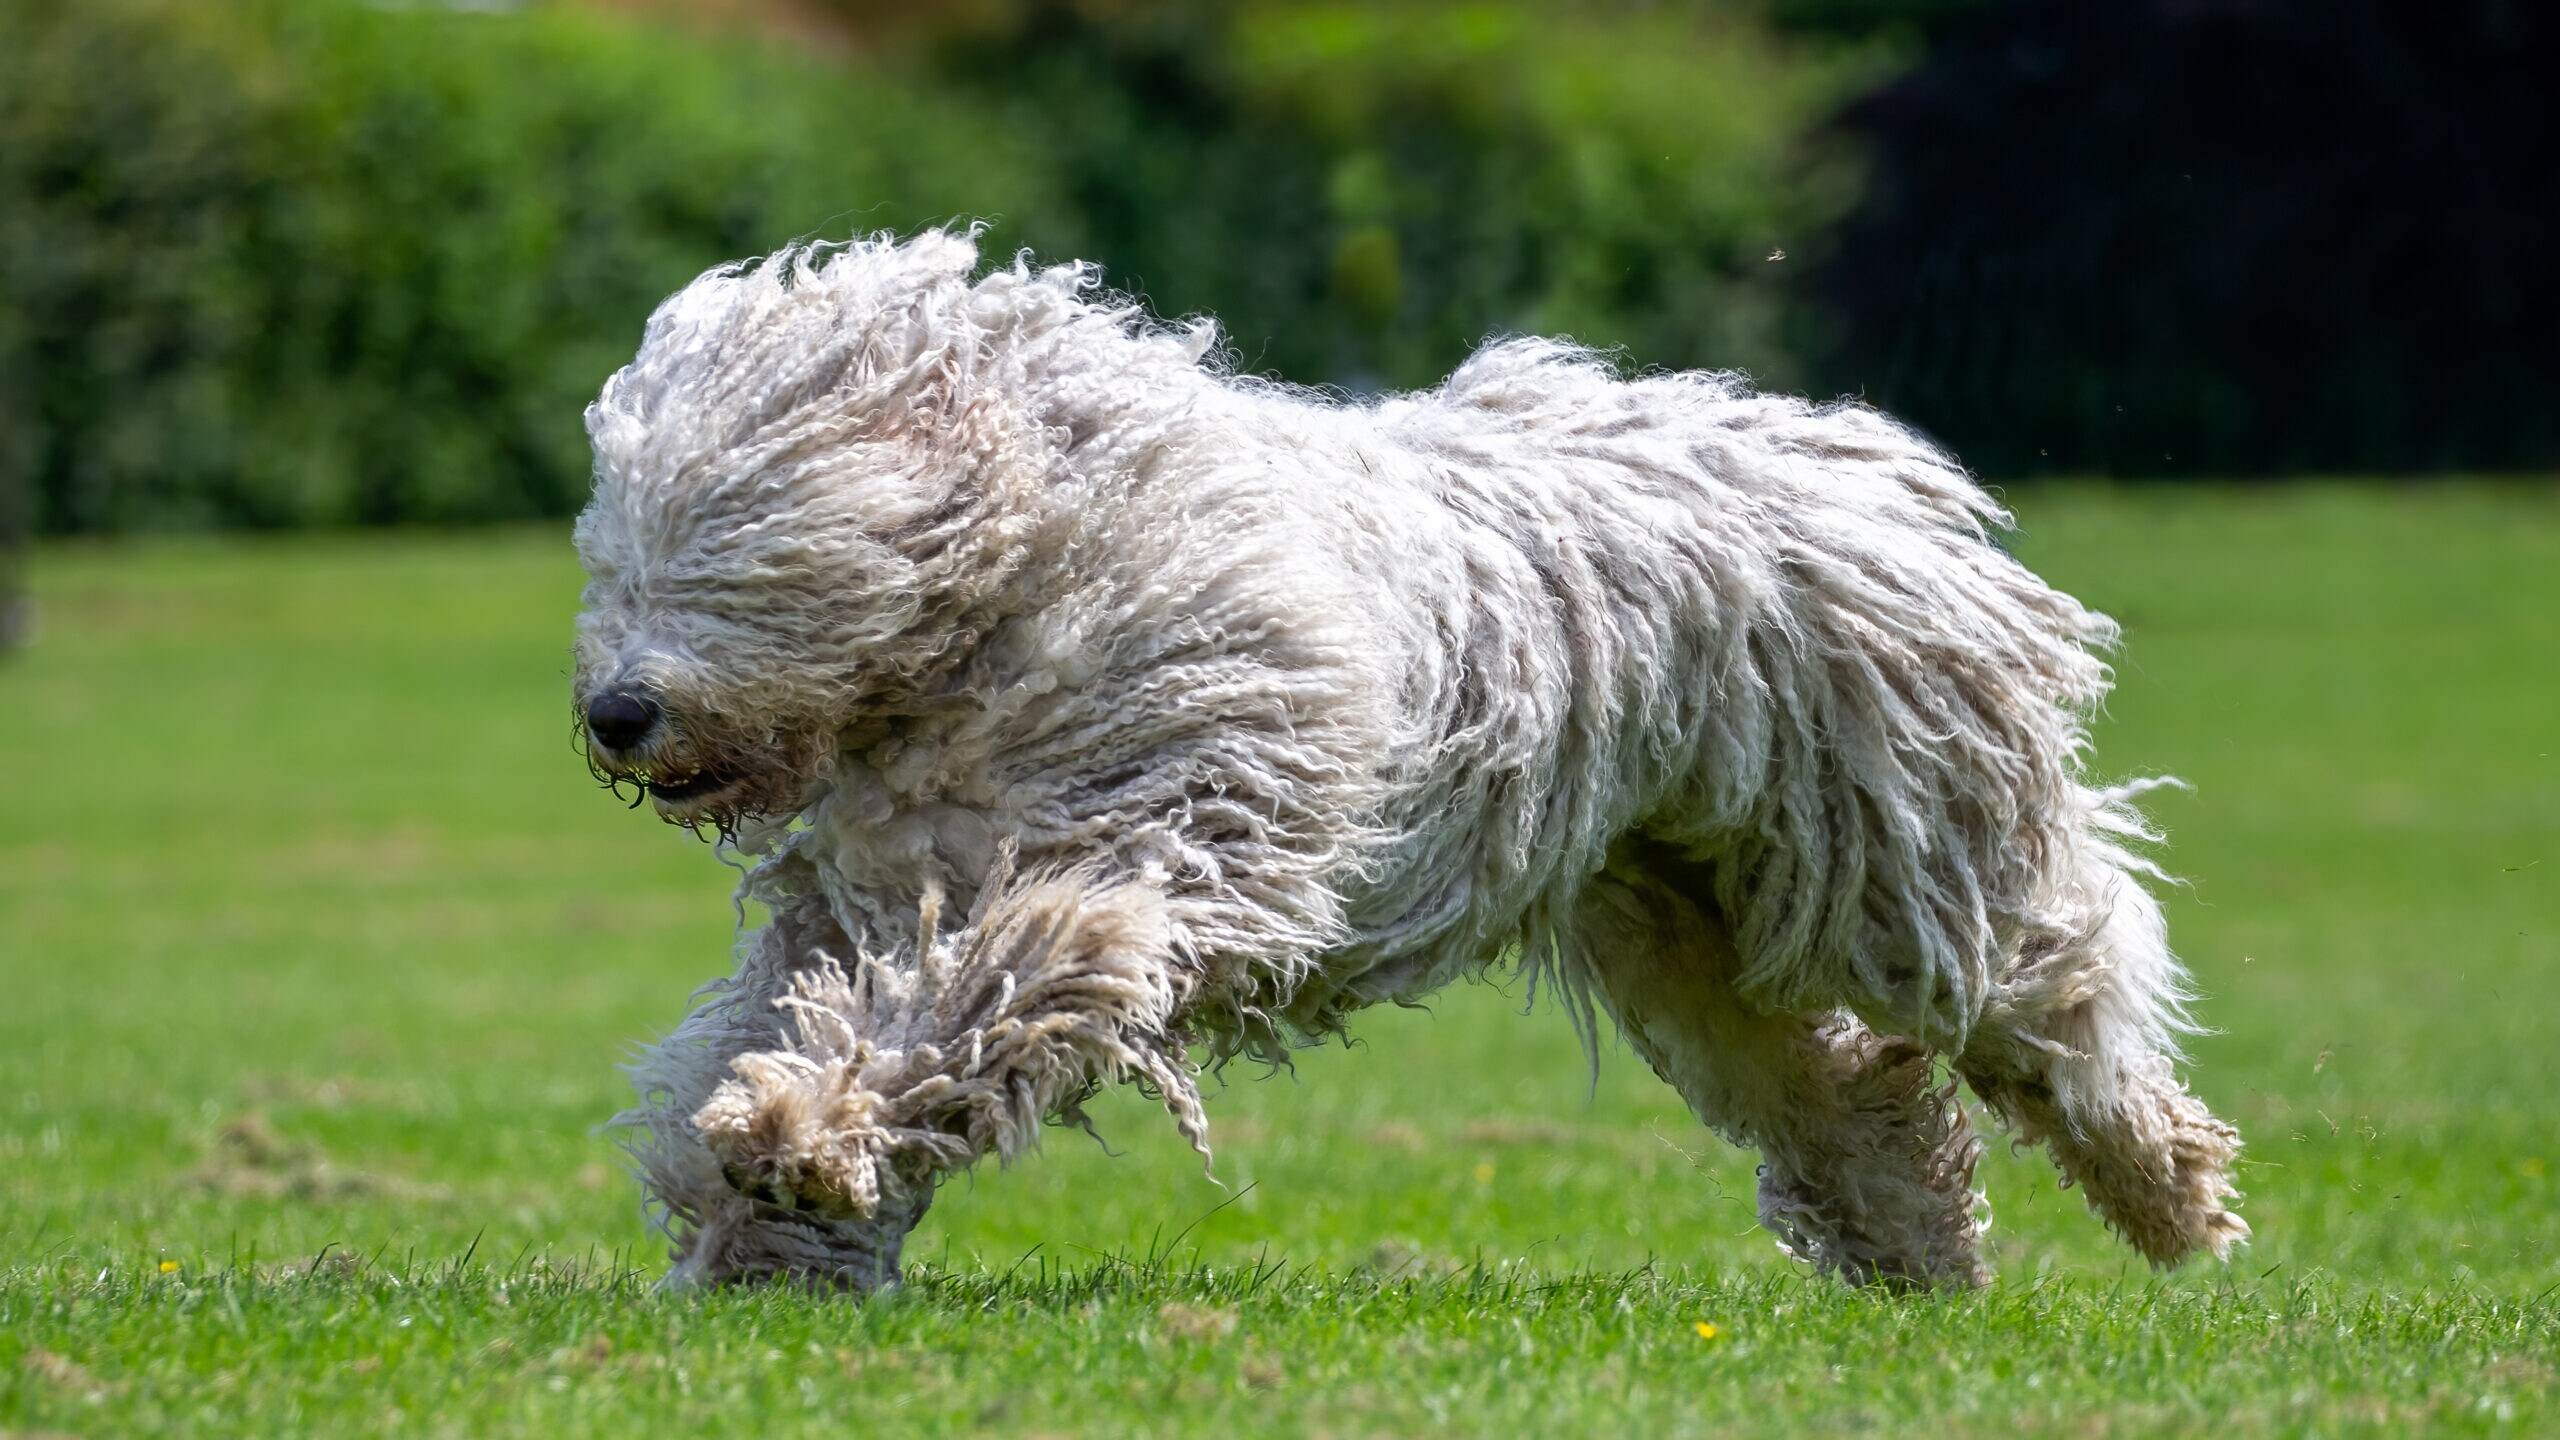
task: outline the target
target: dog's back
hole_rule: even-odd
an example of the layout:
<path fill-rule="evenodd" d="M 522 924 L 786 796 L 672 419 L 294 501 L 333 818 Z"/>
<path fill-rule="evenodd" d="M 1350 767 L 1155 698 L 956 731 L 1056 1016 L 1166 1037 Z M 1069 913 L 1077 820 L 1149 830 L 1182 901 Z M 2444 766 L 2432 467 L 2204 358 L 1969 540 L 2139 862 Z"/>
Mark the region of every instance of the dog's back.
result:
<path fill-rule="evenodd" d="M 1512 939 L 1539 953 L 1541 920 L 1631 831 L 1682 849 L 1707 868 L 1748 963 L 1746 985 L 1772 1005 L 1871 1004 L 1953 1037 L 1990 1003 L 2000 967 L 2040 928 L 2087 923 L 2052 913 L 2093 833 L 2118 821 L 2078 773 L 2084 715 L 2105 693 L 2112 624 L 2042 582 L 1993 543 L 1985 528 L 2007 517 L 1950 459 L 1876 411 L 1757 394 L 1736 377 L 1696 373 L 1621 379 L 1590 353 L 1548 341 L 1490 346 L 1437 390 L 1357 409 L 1247 396 L 1299 412 L 1258 429 L 1290 438 L 1262 463 L 1286 468 L 1332 534 L 1359 537 L 1307 565 L 1354 572 L 1368 626 L 1398 679 L 1399 746 L 1380 862 L 1351 884 L 1344 981 L 1364 1000 L 1425 989 Z"/>

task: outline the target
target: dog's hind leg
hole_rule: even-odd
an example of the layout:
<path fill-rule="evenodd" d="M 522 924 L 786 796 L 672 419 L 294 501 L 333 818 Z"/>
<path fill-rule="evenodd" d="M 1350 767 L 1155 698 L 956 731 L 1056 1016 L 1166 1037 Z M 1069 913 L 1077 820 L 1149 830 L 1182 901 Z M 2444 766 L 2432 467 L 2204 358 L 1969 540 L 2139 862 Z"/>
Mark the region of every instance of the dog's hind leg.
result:
<path fill-rule="evenodd" d="M 1988 1277 L 1977 1250 L 1983 1222 L 1972 1178 L 1979 1147 L 1951 1083 L 1936 1083 L 1929 1053 L 1912 1040 L 1875 1033 L 1847 1014 L 1768 1013 L 1746 1003 L 1734 986 L 1740 966 L 1729 932 L 1708 901 L 1702 877 L 1674 859 L 1669 865 L 1616 864 L 1586 887 L 1571 918 L 1569 945 L 1608 1010 L 1632 1046 L 1711 1129 L 1761 1152 L 1759 1218 L 1788 1252 L 1850 1282 L 1912 1288 L 1978 1285 Z"/>
<path fill-rule="evenodd" d="M 2185 1089 L 2174 1068 L 2180 980 L 2156 900 L 2112 865 L 2094 865 L 2086 887 L 2102 916 L 2086 933 L 2058 936 L 2020 958 L 1965 1046 L 1958 1068 L 1994 1113 L 2048 1149 L 2067 1182 L 2079 1186 L 2092 1208 L 2153 1263 L 2168 1267 L 2201 1250 L 2223 1259 L 2250 1231 L 2226 1206 L 2240 1135 Z"/>

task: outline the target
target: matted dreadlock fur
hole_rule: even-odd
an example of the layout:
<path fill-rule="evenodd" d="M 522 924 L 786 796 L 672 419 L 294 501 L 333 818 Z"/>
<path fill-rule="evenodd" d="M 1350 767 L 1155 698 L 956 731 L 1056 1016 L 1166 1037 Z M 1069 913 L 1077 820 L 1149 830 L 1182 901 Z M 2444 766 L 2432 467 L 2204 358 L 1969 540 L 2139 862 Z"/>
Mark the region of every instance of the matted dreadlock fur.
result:
<path fill-rule="evenodd" d="M 2084 718 L 2106 693 L 2113 624 L 2040 581 L 1991 540 L 2007 515 L 1944 454 L 1874 410 L 1759 394 L 1729 374 L 1621 375 L 1593 353 L 1544 339 L 1491 344 L 1434 391 L 1353 404 L 1226 373 L 1207 323 L 1165 328 L 1073 266 L 978 268 L 972 236 L 936 232 L 797 250 L 708 273 L 666 302 L 587 416 L 598 468 L 577 544 L 589 572 L 576 687 L 602 773 L 641 782 L 669 820 L 718 828 L 752 864 L 741 893 L 772 916 L 636 1074 L 644 1102 L 623 1119 L 684 1282 L 785 1274 L 868 1288 L 895 1280 L 898 1246 L 944 1177 L 988 1154 L 1011 1156 L 1108 1081 L 1147 1086 L 1208 1153 L 1191 1057 L 1265 1056 L 1515 956 L 1593 1028 L 1603 1013 L 1711 1127 L 1763 1152 L 1762 1217 L 1790 1252 L 1853 1281 L 1965 1285 L 1983 1279 L 1974 1137 L 1939 1056 L 2154 1262 L 2228 1249 L 2247 1229 L 2223 1204 L 2238 1136 L 2187 1093 L 2172 1069 L 2186 1001 L 2142 859 L 2134 793 L 2086 779 Z"/>

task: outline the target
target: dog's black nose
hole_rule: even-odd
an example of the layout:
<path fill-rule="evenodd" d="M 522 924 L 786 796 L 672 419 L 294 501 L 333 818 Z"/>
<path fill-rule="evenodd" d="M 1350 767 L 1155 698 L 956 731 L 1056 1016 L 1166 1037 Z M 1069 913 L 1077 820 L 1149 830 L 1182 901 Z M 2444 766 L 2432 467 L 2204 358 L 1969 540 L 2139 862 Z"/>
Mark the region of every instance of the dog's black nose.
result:
<path fill-rule="evenodd" d="M 661 713 L 659 707 L 645 696 L 628 690 L 617 690 L 599 696 L 587 707 L 586 720 L 589 731 L 599 744 L 614 750 L 629 750 L 644 739 L 657 722 Z"/>

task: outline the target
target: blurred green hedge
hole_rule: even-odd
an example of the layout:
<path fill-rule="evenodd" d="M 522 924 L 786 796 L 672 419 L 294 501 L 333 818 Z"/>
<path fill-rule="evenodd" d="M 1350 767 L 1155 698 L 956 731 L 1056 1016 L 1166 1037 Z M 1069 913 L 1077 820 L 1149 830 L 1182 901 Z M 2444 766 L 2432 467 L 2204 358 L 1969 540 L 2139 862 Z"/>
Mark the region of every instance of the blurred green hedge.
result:
<path fill-rule="evenodd" d="M 938 47 L 937 73 L 1046 134 L 1081 228 L 1118 283 L 1143 291 L 1164 311 L 1217 313 L 1246 367 L 1359 388 L 1429 384 L 1495 332 L 1567 334 L 1649 365 L 1745 367 L 1772 384 L 1796 383 L 1805 346 L 1778 253 L 1809 250 L 1855 195 L 1847 167 L 1798 140 L 1881 68 L 1877 46 L 1785 42 L 1751 5 L 1712 0 L 1631 5 L 1568 0 L 979 0 L 999 17 Z"/>
<path fill-rule="evenodd" d="M 205 5 L 179 0 L 0 0 L 0 486 L 17 485 L 43 531 L 479 520 L 566 513 L 583 501 L 589 464 L 579 415 L 605 374 L 631 352 L 651 305 L 704 267 L 814 232 L 840 234 L 967 215 L 1060 215 L 1037 155 L 981 113 L 749 44 L 714 44 L 574 12 L 492 13 L 283 0 Z"/>
<path fill-rule="evenodd" d="M 707 266 L 812 233 L 841 235 L 965 216 L 997 221 L 990 245 L 1087 256 L 1167 312 L 1219 314 L 1245 368 L 1354 387 L 1427 383 L 1496 331 L 1568 333 L 1650 364 L 1744 366 L 1781 385 L 1801 378 L 1783 280 L 1851 198 L 1845 172 L 1793 146 L 1872 66 L 1853 48 L 1787 43 L 1733 4 L 1315 3 L 1305 0 L 988 0 L 943 11 L 833 0 L 868 58 L 829 62 L 746 37 L 714 41 L 624 17 L 536 6 L 498 12 L 332 0 L 0 0 L 0 487 L 20 486 L 42 531 L 480 520 L 569 512 L 587 488 L 580 411 L 661 296 Z"/>

